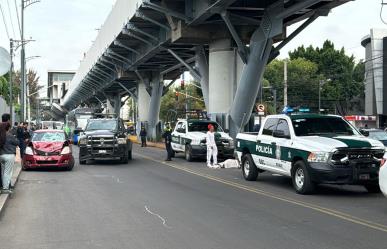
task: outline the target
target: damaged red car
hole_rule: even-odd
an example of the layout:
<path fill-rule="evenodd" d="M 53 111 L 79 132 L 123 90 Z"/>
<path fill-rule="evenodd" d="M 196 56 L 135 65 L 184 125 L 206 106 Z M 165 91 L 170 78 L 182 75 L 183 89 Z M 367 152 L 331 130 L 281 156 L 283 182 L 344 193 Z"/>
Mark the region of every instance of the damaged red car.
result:
<path fill-rule="evenodd" d="M 25 151 L 25 154 L 23 158 L 23 166 L 22 166 L 24 170 L 28 169 L 41 168 L 45 167 L 50 168 L 59 168 L 67 170 L 72 170 L 74 166 L 74 158 L 72 154 L 71 142 L 66 137 L 65 133 L 60 130 L 38 130 L 34 132 L 32 137 Z"/>

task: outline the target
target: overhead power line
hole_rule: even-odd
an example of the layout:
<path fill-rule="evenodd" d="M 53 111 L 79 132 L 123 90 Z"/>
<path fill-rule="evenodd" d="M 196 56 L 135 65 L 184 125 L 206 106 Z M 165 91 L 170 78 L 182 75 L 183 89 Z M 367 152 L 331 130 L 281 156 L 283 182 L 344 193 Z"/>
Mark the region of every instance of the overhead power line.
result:
<path fill-rule="evenodd" d="M 13 34 L 13 37 L 16 38 L 15 33 L 14 25 L 12 19 L 11 11 L 9 3 L 9 0 L 7 0 L 7 4 L 9 15 L 11 26 Z"/>
<path fill-rule="evenodd" d="M 2 14 L 3 21 L 5 28 L 8 39 L 10 39 L 10 38 L 7 25 L 5 18 L 5 16 L 3 10 L 1 6 L 1 3 L 0 5 L 0 10 Z"/>
<path fill-rule="evenodd" d="M 14 3 L 16 14 L 18 23 L 19 33 L 20 31 L 19 35 L 20 33 L 20 38 L 21 40 L 21 35 L 22 31 L 21 33 L 21 28 L 19 16 L 19 12 L 17 7 L 16 0 L 14 2 Z"/>

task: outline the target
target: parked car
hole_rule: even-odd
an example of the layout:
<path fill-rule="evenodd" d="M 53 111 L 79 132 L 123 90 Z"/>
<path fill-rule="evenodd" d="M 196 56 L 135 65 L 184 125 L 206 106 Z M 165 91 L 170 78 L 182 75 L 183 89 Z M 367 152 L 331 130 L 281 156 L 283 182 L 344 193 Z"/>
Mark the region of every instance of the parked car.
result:
<path fill-rule="evenodd" d="M 234 158 L 234 142 L 232 138 L 225 132 L 219 124 L 213 121 L 208 120 L 192 119 L 179 119 L 174 130 L 172 133 L 172 141 L 171 145 L 174 153 L 184 153 L 187 161 L 191 161 L 195 158 L 205 158 L 207 153 L 206 140 L 206 133 L 208 130 L 208 125 L 211 124 L 214 126 L 216 132 L 215 136 L 216 142 L 218 149 L 218 153 L 219 157 L 228 158 Z"/>
<path fill-rule="evenodd" d="M 384 160 L 385 147 L 381 142 L 365 137 L 345 120 L 341 117 L 333 115 L 305 114 L 286 115 L 271 115 L 267 117 L 258 133 L 238 133 L 237 138 L 237 155 L 242 164 L 242 172 L 245 179 L 251 181 L 256 180 L 260 172 L 266 171 L 291 177 L 296 193 L 305 194 L 313 192 L 315 185 L 320 183 L 331 184 L 345 184 L 362 185 L 370 192 L 380 192 L 378 181 L 379 169 Z"/>
<path fill-rule="evenodd" d="M 29 169 L 45 167 L 53 167 L 60 168 L 68 170 L 72 170 L 74 166 L 74 159 L 73 155 L 70 141 L 62 130 L 49 130 L 45 129 L 43 130 L 38 130 L 34 132 L 30 142 L 26 148 L 22 166 L 23 170 Z"/>
<path fill-rule="evenodd" d="M 387 132 L 383 130 L 379 129 L 361 129 L 362 132 L 366 134 L 369 138 L 377 140 L 383 143 L 385 147 L 386 145 L 387 147 Z"/>
<path fill-rule="evenodd" d="M 78 146 L 79 144 L 79 164 L 86 164 L 88 160 L 119 160 L 123 163 L 128 163 L 128 161 L 132 159 L 132 142 L 128 136 L 127 131 L 121 118 L 97 118 L 93 119 L 89 119 L 85 129 L 79 139 Z"/>
<path fill-rule="evenodd" d="M 386 198 L 387 196 L 387 162 L 385 159 L 384 162 L 380 169 L 379 174 L 379 184 L 381 192 L 383 193 Z"/>

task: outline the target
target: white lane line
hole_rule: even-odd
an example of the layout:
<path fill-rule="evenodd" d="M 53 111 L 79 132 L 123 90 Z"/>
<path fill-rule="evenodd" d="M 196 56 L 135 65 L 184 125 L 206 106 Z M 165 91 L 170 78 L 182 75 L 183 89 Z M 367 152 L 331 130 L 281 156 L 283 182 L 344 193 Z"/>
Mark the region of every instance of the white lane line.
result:
<path fill-rule="evenodd" d="M 147 206 L 145 206 L 145 210 L 150 214 L 157 217 L 162 221 L 162 225 L 165 227 L 170 229 L 171 227 L 166 224 L 166 219 L 165 219 L 161 216 L 160 215 L 149 210 Z"/>

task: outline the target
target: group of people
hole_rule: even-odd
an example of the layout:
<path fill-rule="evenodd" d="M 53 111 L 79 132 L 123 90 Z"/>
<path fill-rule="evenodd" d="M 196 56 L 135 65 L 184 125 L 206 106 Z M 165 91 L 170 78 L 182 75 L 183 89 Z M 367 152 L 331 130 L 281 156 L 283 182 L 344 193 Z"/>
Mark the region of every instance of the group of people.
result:
<path fill-rule="evenodd" d="M 216 144 L 215 135 L 215 129 L 213 125 L 209 123 L 208 127 L 208 131 L 206 134 L 207 157 L 207 166 L 210 168 L 216 168 L 218 167 L 217 156 L 218 152 Z M 169 123 L 167 123 L 164 132 L 162 136 L 164 138 L 166 150 L 167 150 L 167 157 L 166 161 L 171 161 L 172 159 L 173 153 L 172 144 L 171 146 L 172 140 L 172 130 Z"/>
<path fill-rule="evenodd" d="M 28 122 L 19 123 L 15 122 L 14 126 L 12 128 L 11 122 L 11 118 L 10 114 L 2 114 L 2 119 L 0 125 L 0 155 L 1 177 L 1 184 L 2 186 L 1 193 L 12 193 L 13 186 L 11 186 L 11 180 L 13 172 L 15 160 L 16 155 L 17 147 L 19 147 L 21 157 L 23 157 L 27 142 L 31 136 L 31 132 L 28 128 Z"/>

